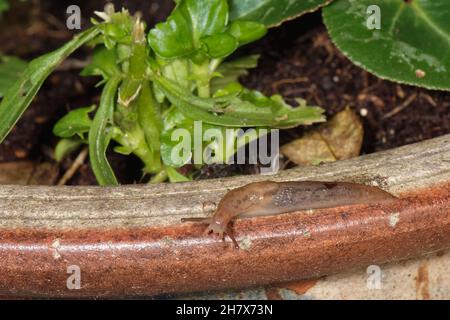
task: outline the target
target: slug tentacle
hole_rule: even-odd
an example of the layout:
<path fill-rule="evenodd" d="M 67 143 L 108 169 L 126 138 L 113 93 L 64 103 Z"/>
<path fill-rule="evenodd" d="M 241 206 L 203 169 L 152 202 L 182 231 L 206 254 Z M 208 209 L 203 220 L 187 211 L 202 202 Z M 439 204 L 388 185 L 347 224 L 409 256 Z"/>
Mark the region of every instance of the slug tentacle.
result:
<path fill-rule="evenodd" d="M 212 218 L 210 217 L 205 217 L 201 218 L 182 218 L 181 221 L 182 223 L 191 222 L 203 224 L 210 224 L 212 222 Z"/>

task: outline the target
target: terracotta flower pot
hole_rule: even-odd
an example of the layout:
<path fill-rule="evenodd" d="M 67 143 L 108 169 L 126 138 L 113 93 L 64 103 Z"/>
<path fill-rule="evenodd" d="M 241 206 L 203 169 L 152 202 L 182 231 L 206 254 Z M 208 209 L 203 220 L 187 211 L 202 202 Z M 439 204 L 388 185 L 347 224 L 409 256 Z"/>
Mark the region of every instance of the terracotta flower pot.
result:
<path fill-rule="evenodd" d="M 282 172 L 275 177 L 255 176 L 180 184 L 147 186 L 128 186 L 113 188 L 87 187 L 38 187 L 0 186 L 0 291 L 6 296 L 92 297 L 152 296 L 162 294 L 249 287 L 327 275 L 358 267 L 410 258 L 450 246 L 450 135 L 417 144 L 354 159 L 315 167 L 299 168 Z M 293 213 L 267 217 L 237 220 L 234 224 L 235 233 L 242 250 L 236 250 L 230 242 L 202 234 L 205 226 L 180 223 L 180 218 L 212 214 L 203 210 L 203 203 L 216 202 L 230 189 L 255 181 L 269 179 L 280 181 L 300 180 L 349 181 L 376 185 L 402 198 L 388 205 L 361 205 Z"/>

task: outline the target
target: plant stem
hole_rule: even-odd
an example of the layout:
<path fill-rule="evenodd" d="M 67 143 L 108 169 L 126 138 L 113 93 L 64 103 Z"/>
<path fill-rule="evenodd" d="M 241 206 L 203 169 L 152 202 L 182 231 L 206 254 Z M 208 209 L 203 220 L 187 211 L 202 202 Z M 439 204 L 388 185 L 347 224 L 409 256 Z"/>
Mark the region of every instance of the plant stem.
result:
<path fill-rule="evenodd" d="M 198 81 L 198 93 L 199 97 L 206 98 L 210 97 L 210 89 L 209 84 L 205 84 L 200 82 L 200 84 Z"/>
<path fill-rule="evenodd" d="M 161 171 L 152 178 L 149 183 L 152 184 L 162 183 L 166 181 L 168 179 L 168 175 L 165 169 L 164 169 Z"/>
<path fill-rule="evenodd" d="M 209 65 L 209 72 L 211 76 L 218 68 L 223 61 L 223 59 L 212 59 Z"/>
<path fill-rule="evenodd" d="M 145 173 L 158 173 L 161 169 L 160 142 L 160 131 L 162 128 L 162 121 L 160 113 L 160 107 L 153 95 L 151 85 L 146 79 L 147 71 L 149 70 L 148 61 L 148 48 L 146 42 L 142 41 L 143 27 L 142 23 L 136 21 L 134 36 L 135 41 L 132 45 L 132 54 L 129 61 L 129 70 L 127 74 L 127 81 L 123 93 L 123 97 L 117 107 L 118 113 L 117 122 L 122 132 L 116 140 L 124 146 L 129 149 L 145 163 Z"/>
<path fill-rule="evenodd" d="M 198 96 L 202 98 L 208 98 L 211 96 L 210 87 L 210 76 L 211 78 L 210 69 L 210 65 L 209 61 L 207 61 L 203 63 L 199 65 L 198 65 L 194 63 L 192 69 L 194 74 L 196 78 L 196 82 L 197 86 Z"/>
<path fill-rule="evenodd" d="M 160 106 L 154 97 L 150 82 L 145 81 L 143 85 L 140 95 L 137 102 L 137 112 L 140 126 L 143 130 L 146 142 L 148 147 L 152 153 L 152 161 L 151 166 L 146 169 L 150 169 L 150 173 L 158 172 L 161 168 L 162 164 L 161 165 L 160 144 L 161 144 L 160 135 L 163 128 Z"/>

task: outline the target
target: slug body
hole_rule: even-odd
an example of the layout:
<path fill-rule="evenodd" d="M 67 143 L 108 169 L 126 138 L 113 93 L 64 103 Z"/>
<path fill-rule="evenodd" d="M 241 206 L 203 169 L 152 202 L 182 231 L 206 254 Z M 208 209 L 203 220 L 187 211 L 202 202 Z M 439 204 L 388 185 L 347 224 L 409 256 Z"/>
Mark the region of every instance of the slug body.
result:
<path fill-rule="evenodd" d="M 212 218 L 198 219 L 184 219 L 184 221 L 192 221 L 208 223 L 207 233 L 216 233 L 223 237 L 227 233 L 237 245 L 228 229 L 231 221 L 238 217 L 251 217 L 273 215 L 281 214 L 301 210 L 336 207 L 345 205 L 378 203 L 396 199 L 396 197 L 385 191 L 379 188 L 360 184 L 341 182 L 321 182 L 315 181 L 281 182 L 264 181 L 250 184 L 233 190 L 227 193 L 220 202 L 215 213 Z"/>

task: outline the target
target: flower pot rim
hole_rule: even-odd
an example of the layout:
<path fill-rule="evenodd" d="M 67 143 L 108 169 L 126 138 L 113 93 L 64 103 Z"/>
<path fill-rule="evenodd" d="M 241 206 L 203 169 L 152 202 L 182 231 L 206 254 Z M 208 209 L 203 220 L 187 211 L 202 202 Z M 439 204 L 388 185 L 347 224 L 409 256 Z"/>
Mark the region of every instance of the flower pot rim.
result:
<path fill-rule="evenodd" d="M 185 183 L 148 186 L 84 187 L 0 186 L 0 253 L 0 290 L 5 294 L 33 296 L 82 297 L 152 296 L 162 294 L 245 287 L 327 275 L 370 263 L 384 263 L 408 258 L 450 246 L 450 135 L 427 141 L 349 160 L 312 167 L 302 167 L 281 172 L 274 176 L 250 176 Z M 235 224 L 236 235 L 242 246 L 243 250 L 234 250 L 231 244 L 202 234 L 203 226 L 179 223 L 181 217 L 206 216 L 203 205 L 208 202 L 218 202 L 228 190 L 252 182 L 263 180 L 288 181 L 302 180 L 347 181 L 375 185 L 402 197 L 392 205 L 352 206 L 286 214 L 277 216 L 238 220 Z M 67 269 L 71 265 L 79 265 L 83 275 L 81 290 L 71 290 L 66 287 Z"/>

